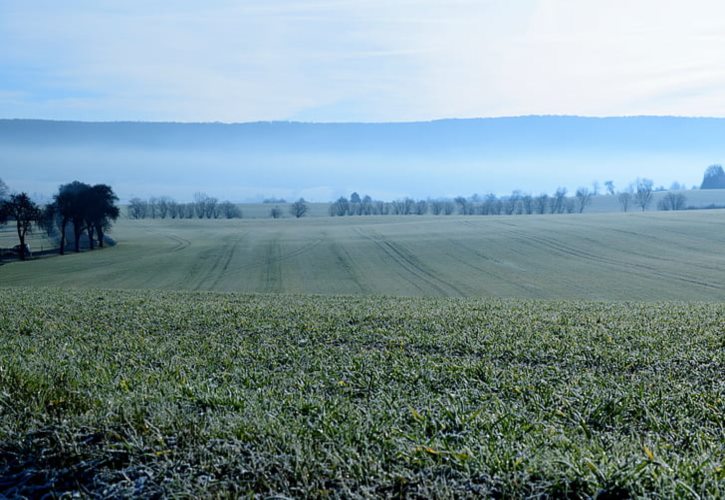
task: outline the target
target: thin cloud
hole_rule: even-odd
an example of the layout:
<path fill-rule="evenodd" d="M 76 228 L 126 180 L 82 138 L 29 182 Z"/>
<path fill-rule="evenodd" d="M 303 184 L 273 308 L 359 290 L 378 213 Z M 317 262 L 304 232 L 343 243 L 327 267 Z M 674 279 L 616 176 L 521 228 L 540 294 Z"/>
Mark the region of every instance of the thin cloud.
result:
<path fill-rule="evenodd" d="M 299 119 L 314 121 L 390 121 L 527 114 L 575 114 L 608 115 L 647 114 L 725 115 L 725 88 L 719 68 L 725 67 L 725 53 L 721 49 L 725 27 L 725 6 L 712 0 L 681 2 L 655 0 L 595 2 L 572 2 L 564 0 L 480 1 L 311 1 L 269 0 L 194 2 L 131 1 L 112 5 L 90 1 L 28 2 L 17 0 L 0 4 L 0 100 L 3 117 L 25 117 L 108 120 L 129 119 L 199 121 L 241 121 Z"/>

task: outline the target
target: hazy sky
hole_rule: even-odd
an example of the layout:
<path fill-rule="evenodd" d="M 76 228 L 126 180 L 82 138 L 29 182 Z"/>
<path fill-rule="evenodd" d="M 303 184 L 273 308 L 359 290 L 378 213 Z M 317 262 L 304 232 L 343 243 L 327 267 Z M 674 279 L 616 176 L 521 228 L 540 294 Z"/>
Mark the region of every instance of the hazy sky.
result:
<path fill-rule="evenodd" d="M 532 114 L 725 116 L 725 3 L 715 0 L 263 0 L 143 0 L 0 0 L 0 117 L 94 120 L 226 121 L 285 120 L 320 121 L 403 121 L 441 118 Z"/>

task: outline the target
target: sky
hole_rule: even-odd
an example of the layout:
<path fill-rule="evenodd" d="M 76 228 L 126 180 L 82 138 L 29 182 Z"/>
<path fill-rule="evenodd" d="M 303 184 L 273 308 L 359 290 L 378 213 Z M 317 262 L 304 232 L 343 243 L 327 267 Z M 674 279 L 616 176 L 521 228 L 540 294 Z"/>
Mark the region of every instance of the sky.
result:
<path fill-rule="evenodd" d="M 725 3 L 717 0 L 337 0 L 143 0 L 0 0 L 0 118 L 33 118 L 96 121 L 206 121 L 239 122 L 277 120 L 320 122 L 382 122 L 542 114 L 600 116 L 642 115 L 725 116 Z"/>

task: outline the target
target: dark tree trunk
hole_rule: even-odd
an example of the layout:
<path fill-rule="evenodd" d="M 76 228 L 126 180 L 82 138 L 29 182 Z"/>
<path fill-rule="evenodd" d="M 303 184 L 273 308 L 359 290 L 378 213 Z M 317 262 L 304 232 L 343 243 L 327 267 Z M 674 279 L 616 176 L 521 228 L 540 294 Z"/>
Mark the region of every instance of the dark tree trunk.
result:
<path fill-rule="evenodd" d="M 89 248 L 90 250 L 94 250 L 94 241 L 93 236 L 94 232 L 94 228 L 92 224 L 87 224 L 87 231 L 89 244 Z"/>
<path fill-rule="evenodd" d="M 20 252 L 19 256 L 22 261 L 26 260 L 25 243 L 25 232 L 23 228 L 20 220 L 17 220 L 16 224 L 18 237 L 20 242 Z"/>
<path fill-rule="evenodd" d="M 76 253 L 80 253 L 80 240 L 82 233 L 82 232 L 77 229 L 74 228 L 74 249 Z"/>
<path fill-rule="evenodd" d="M 96 227 L 96 231 L 98 242 L 99 249 L 104 247 L 104 234 L 103 229 L 101 225 L 97 225 Z"/>
<path fill-rule="evenodd" d="M 66 238 L 67 220 L 63 219 L 61 222 L 61 232 L 60 251 L 60 255 L 65 255 Z"/>

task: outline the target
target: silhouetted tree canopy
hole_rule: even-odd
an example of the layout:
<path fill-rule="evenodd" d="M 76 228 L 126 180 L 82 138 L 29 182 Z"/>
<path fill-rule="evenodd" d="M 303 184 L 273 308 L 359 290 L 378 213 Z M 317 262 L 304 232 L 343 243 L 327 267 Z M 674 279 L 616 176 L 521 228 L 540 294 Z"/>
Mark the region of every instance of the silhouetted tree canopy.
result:
<path fill-rule="evenodd" d="M 86 203 L 85 217 L 89 239 L 90 248 L 93 249 L 93 235 L 94 229 L 100 247 L 104 247 L 104 237 L 105 231 L 109 229 L 113 221 L 116 221 L 120 214 L 120 209 L 114 204 L 119 200 L 110 186 L 103 184 L 98 184 L 91 187 L 89 191 L 85 193 Z"/>
<path fill-rule="evenodd" d="M 716 164 L 708 167 L 705 172 L 703 180 L 701 185 L 701 189 L 725 189 L 725 172 L 722 166 Z"/>
<path fill-rule="evenodd" d="M 74 248 L 76 252 L 80 252 L 80 238 L 85 230 L 88 234 L 90 250 L 94 248 L 94 233 L 99 246 L 103 247 L 105 233 L 121 213 L 115 203 L 119 200 L 110 186 L 103 184 L 92 186 L 78 181 L 74 181 L 68 184 L 61 185 L 58 192 L 54 197 L 52 210 L 56 217 L 61 234 L 60 253 L 64 254 L 65 249 L 66 231 L 69 222 L 73 224 Z"/>
<path fill-rule="evenodd" d="M 301 198 L 290 205 L 290 212 L 295 218 L 300 218 L 306 215 L 308 211 L 308 206 L 304 198 Z"/>

